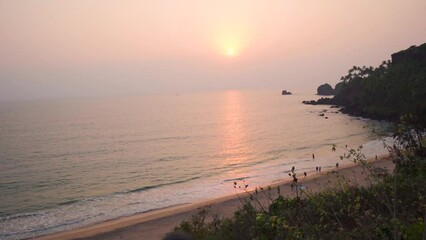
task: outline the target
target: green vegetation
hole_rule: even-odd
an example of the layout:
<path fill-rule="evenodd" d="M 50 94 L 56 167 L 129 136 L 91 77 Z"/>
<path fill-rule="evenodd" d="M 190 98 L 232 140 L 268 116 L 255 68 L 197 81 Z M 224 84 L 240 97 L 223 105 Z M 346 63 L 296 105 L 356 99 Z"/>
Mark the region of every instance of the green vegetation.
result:
<path fill-rule="evenodd" d="M 425 148 L 417 142 L 408 142 L 401 138 L 400 147 L 390 147 L 397 165 L 394 175 L 380 176 L 372 170 L 369 176 L 376 183 L 367 188 L 345 183 L 343 178 L 338 188 L 332 188 L 326 189 L 320 193 L 303 197 L 286 198 L 280 195 L 267 209 L 256 201 L 256 192 L 250 196 L 251 201 L 246 202 L 232 217 L 221 219 L 215 216 L 212 221 L 208 221 L 208 210 L 202 210 L 189 221 L 182 222 L 175 230 L 189 233 L 196 239 L 204 239 L 209 240 L 222 239 L 333 239 L 422 239 L 425 230 L 426 188 L 426 159 L 424 155 L 420 157 L 419 152 L 425 152 Z M 359 151 L 349 150 L 350 157 L 362 158 L 356 160 L 361 164 L 365 164 Z"/>
<path fill-rule="evenodd" d="M 374 171 L 366 162 L 361 150 L 350 150 L 341 158 L 350 158 L 362 165 L 367 170 L 370 183 L 368 187 L 350 184 L 343 178 L 337 188 L 329 188 L 317 194 L 297 196 L 293 198 L 286 198 L 280 195 L 268 206 L 262 206 L 257 199 L 257 192 L 249 194 L 249 200 L 229 218 L 210 217 L 208 210 L 201 211 L 190 220 L 182 222 L 175 230 L 188 233 L 195 239 L 211 240 L 218 239 L 254 239 L 258 240 L 275 239 L 426 239 L 426 142 L 425 138 L 426 120 L 426 43 L 392 55 L 393 61 L 383 62 L 378 68 L 366 67 L 353 67 L 342 80 L 337 95 L 333 98 L 334 103 L 345 107 L 345 112 L 368 117 L 382 119 L 391 119 L 400 122 L 394 135 L 396 143 L 388 148 L 395 163 L 394 173 L 390 175 Z M 293 169 L 292 174 L 294 186 L 298 189 L 297 179 Z"/>
<path fill-rule="evenodd" d="M 354 67 L 350 69 L 347 75 L 341 78 L 343 83 L 340 90 L 333 99 L 335 104 L 344 106 L 345 112 L 361 116 L 378 119 L 386 119 L 398 121 L 401 116 L 406 115 L 416 116 L 412 119 L 415 124 L 424 128 L 426 127 L 426 44 L 417 47 L 413 46 L 406 50 L 396 53 L 392 55 L 392 61 L 384 61 L 378 68 L 368 67 Z"/>

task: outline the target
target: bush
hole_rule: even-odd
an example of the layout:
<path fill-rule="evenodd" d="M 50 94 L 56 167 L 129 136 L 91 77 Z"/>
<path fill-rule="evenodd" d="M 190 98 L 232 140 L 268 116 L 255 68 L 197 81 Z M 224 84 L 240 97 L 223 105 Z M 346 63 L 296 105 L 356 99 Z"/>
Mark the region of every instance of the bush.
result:
<path fill-rule="evenodd" d="M 255 194 L 248 193 L 252 201 L 248 201 L 230 218 L 219 219 L 216 215 L 212 221 L 206 221 L 209 211 L 205 209 L 188 221 L 183 221 L 175 230 L 185 232 L 200 240 L 249 239 L 263 240 L 270 239 L 421 239 L 424 233 L 426 217 L 426 158 L 412 153 L 423 152 L 424 145 L 412 142 L 416 144 L 401 144 L 390 148 L 397 162 L 399 158 L 404 157 L 403 164 L 397 164 L 394 175 L 386 175 L 367 188 L 347 184 L 343 181 L 339 188 L 325 190 L 317 194 L 303 197 L 286 198 L 280 195 L 268 207 L 260 206 Z M 349 150 L 349 154 L 363 164 L 362 155 L 358 150 Z M 377 174 L 371 171 L 369 177 L 377 178 Z M 401 137 L 401 143 L 408 142 Z M 422 136 L 415 141 L 423 141 Z"/>

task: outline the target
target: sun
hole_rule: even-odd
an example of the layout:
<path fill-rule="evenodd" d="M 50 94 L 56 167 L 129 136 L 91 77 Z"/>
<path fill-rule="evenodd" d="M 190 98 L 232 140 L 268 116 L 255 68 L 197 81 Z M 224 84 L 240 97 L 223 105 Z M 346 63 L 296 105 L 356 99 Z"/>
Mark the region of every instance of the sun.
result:
<path fill-rule="evenodd" d="M 244 19 L 236 20 L 234 16 L 232 18 L 222 20 L 217 22 L 213 22 L 209 29 L 208 40 L 211 44 L 214 49 L 215 53 L 220 55 L 221 57 L 232 58 L 244 58 L 246 54 L 250 53 L 252 50 L 249 48 L 253 45 L 254 35 L 253 29 L 250 28 L 248 22 L 245 22 Z"/>
<path fill-rule="evenodd" d="M 234 57 L 236 55 L 236 51 L 235 47 L 227 47 L 226 50 L 226 56 L 230 57 Z"/>
<path fill-rule="evenodd" d="M 215 42 L 216 48 L 221 55 L 229 58 L 233 58 L 238 56 L 242 54 L 242 53 L 247 47 L 247 43 L 246 45 L 247 40 L 244 34 L 240 33 L 236 30 L 231 31 L 231 30 L 227 31 L 224 31 L 217 34 L 217 37 L 214 38 Z"/>

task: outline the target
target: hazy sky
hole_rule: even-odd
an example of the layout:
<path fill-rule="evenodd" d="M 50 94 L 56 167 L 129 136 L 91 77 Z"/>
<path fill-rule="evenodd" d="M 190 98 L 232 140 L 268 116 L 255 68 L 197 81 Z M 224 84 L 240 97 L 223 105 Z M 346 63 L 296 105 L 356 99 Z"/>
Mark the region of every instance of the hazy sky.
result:
<path fill-rule="evenodd" d="M 336 84 L 352 65 L 377 65 L 383 60 L 390 59 L 391 53 L 426 42 L 426 0 L 282 0 L 278 1 L 244 0 L 239 1 L 163 0 L 0 0 L 0 101 L 31 99 L 133 95 L 157 93 L 179 93 L 203 90 L 257 88 L 296 89 L 309 87 L 314 91 L 318 84 L 326 82 Z"/>

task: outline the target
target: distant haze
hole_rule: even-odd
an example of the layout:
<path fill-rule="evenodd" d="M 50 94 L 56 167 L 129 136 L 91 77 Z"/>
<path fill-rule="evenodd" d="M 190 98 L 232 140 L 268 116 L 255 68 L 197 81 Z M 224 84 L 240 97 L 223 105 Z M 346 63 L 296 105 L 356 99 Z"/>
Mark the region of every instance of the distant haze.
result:
<path fill-rule="evenodd" d="M 314 90 L 321 83 L 328 82 L 335 85 L 352 65 L 378 65 L 381 61 L 389 59 L 391 53 L 426 42 L 426 0 L 362 0 L 358 1 L 336 0 L 311 1 L 305 0 L 261 0 L 221 1 L 181 0 L 177 1 L 155 0 L 146 1 L 128 0 L 34 0 L 30 1 L 0 0 L 0 101 L 8 101 L 33 99 L 68 98 L 134 95 L 158 93 L 179 93 L 210 90 L 258 88 L 276 88 L 278 92 L 283 89 L 289 90 L 307 88 Z"/>

